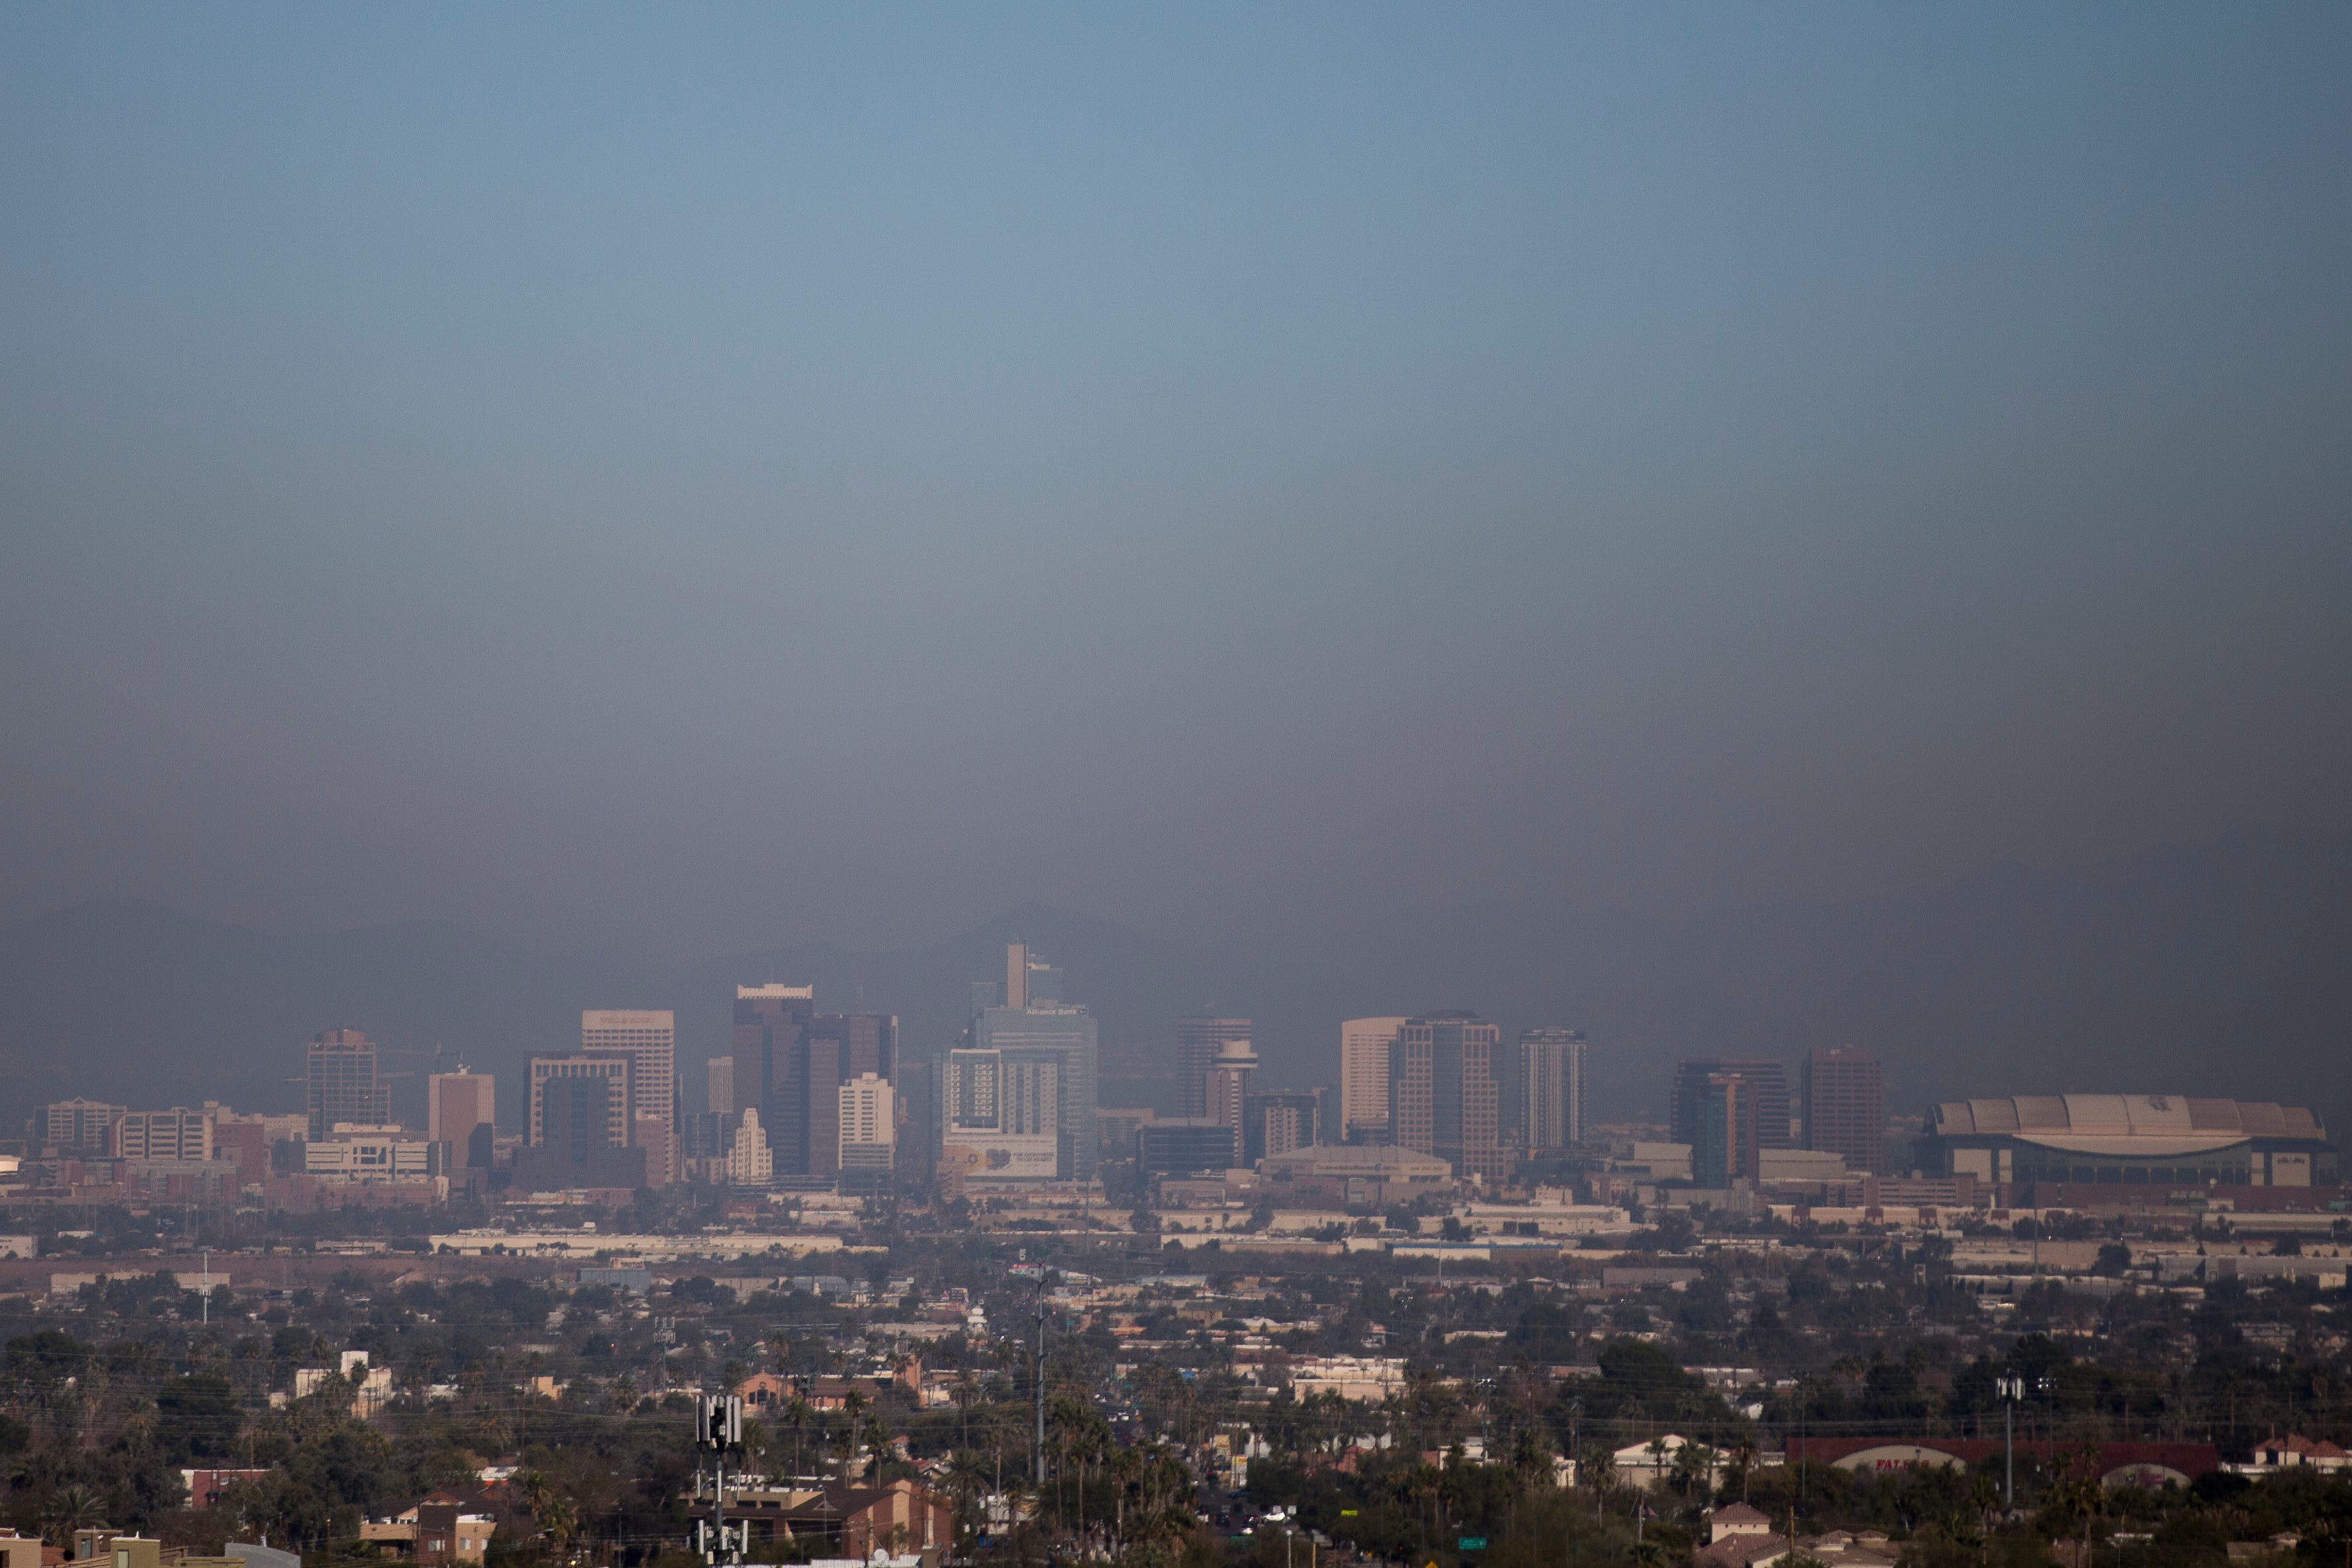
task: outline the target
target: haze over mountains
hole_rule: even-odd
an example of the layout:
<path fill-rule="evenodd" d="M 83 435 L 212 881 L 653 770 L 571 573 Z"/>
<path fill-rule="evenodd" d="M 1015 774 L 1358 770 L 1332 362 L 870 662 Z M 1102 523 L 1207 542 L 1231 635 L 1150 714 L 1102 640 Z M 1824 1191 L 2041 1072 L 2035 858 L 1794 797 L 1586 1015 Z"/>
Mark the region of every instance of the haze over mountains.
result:
<path fill-rule="evenodd" d="M 825 944 L 742 951 L 670 976 L 634 972 L 626 960 L 542 953 L 436 921 L 291 936 L 208 921 L 144 903 L 84 904 L 0 929 L 0 1112 L 19 1119 L 40 1103 L 78 1092 L 152 1106 L 225 1097 L 241 1108 L 294 1109 L 302 1041 L 323 1027 L 353 1026 L 409 1054 L 391 1058 L 396 1111 L 417 1116 L 435 1053 L 510 1075 L 530 1053 L 571 1048 L 582 1007 L 674 1007 L 689 1097 L 698 1103 L 701 1061 L 724 1049 L 734 983 L 813 980 L 825 1011 L 864 1007 L 898 1012 L 909 1051 L 936 1053 L 961 1027 L 970 981 L 1001 973 L 1003 943 L 1025 938 L 1067 971 L 1070 993 L 1102 1018 L 1104 1103 L 1152 1100 L 1177 1017 L 1201 1007 L 1255 1018 L 1266 1083 L 1321 1083 L 1336 1077 L 1336 1027 L 1342 1017 L 1470 1005 L 1505 1027 L 1568 1022 L 1591 1034 L 1598 1117 L 1660 1113 L 1674 1058 L 1706 1051 L 1797 1058 L 1811 1044 L 1863 1043 L 1886 1056 L 1892 1108 L 1912 1112 L 1937 1095 L 2105 1090 L 2200 1092 L 2311 1103 L 2334 1128 L 2352 1125 L 2345 1068 L 2352 990 L 2352 835 L 2255 831 L 2080 871 L 2000 868 L 1914 898 L 1835 906 L 1760 906 L 1672 922 L 1486 904 L 1373 914 L 1347 930 L 1304 934 L 1280 949 L 1186 948 L 1084 914 L 1031 904 L 919 948 L 865 954 Z M 501 1115 L 511 1122 L 521 1098 L 501 1094 Z"/>

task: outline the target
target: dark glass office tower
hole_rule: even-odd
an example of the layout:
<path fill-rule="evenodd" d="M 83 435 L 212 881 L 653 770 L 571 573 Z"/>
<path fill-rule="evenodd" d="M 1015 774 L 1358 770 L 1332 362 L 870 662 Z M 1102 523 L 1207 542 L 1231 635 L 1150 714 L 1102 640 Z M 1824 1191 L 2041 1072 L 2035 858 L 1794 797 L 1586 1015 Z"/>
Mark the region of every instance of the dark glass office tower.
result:
<path fill-rule="evenodd" d="M 805 1105 L 806 1039 L 814 1019 L 814 987 L 773 984 L 737 987 L 733 1026 L 733 1092 L 737 1108 L 756 1107 L 779 1174 L 806 1170 L 806 1142 L 787 1147 L 789 1117 L 781 1113 L 788 1104 Z"/>

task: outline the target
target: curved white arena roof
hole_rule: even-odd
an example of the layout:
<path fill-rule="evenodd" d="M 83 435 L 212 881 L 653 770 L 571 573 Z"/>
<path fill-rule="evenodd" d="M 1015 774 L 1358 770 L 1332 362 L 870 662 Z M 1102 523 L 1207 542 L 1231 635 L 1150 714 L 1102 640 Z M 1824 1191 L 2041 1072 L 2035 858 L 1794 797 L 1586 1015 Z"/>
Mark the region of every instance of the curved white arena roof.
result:
<path fill-rule="evenodd" d="M 2200 1152 L 2254 1137 L 2323 1140 L 2326 1131 L 2309 1108 L 2266 1103 L 2158 1094 L 2066 1094 L 1945 1102 L 1934 1108 L 1933 1132 L 1945 1136 L 2010 1134 L 2030 1142 L 2091 1152 L 2085 1139 L 2117 1145 L 2112 1152 L 2162 1154 L 2157 1144 L 2179 1145 L 2179 1153 Z"/>

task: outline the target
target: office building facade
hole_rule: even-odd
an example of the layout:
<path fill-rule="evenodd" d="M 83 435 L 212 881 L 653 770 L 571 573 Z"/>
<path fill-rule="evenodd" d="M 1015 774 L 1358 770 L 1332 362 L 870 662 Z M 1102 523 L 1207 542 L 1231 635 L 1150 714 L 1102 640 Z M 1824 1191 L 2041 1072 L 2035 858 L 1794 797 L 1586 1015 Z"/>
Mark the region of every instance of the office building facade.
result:
<path fill-rule="evenodd" d="M 779 1112 L 787 1103 L 805 1107 L 805 1040 L 814 1018 L 814 986 L 771 983 L 737 987 L 732 1025 L 732 1089 L 736 1112 L 757 1107 L 773 1156 L 773 1135 Z"/>
<path fill-rule="evenodd" d="M 1178 1020 L 1176 1063 L 1179 1112 L 1185 1116 L 1216 1115 L 1210 1103 L 1209 1075 L 1216 1067 L 1224 1046 L 1235 1043 L 1252 1051 L 1253 1027 L 1249 1019 L 1193 1016 Z"/>
<path fill-rule="evenodd" d="M 1339 1142 L 1352 1144 L 1383 1145 L 1392 1142 L 1391 1052 L 1407 1019 L 1401 1016 L 1348 1019 L 1341 1024 Z"/>
<path fill-rule="evenodd" d="M 491 1165 L 495 1134 L 495 1078 L 492 1074 L 473 1072 L 461 1069 L 458 1072 L 432 1074 L 428 1079 L 428 1138 L 433 1142 L 449 1145 L 445 1162 L 453 1168 L 487 1168 Z"/>
<path fill-rule="evenodd" d="M 117 1124 L 112 1150 L 121 1158 L 131 1160 L 205 1161 L 214 1158 L 213 1123 L 204 1111 L 175 1107 L 164 1111 L 126 1111 Z"/>
<path fill-rule="evenodd" d="M 126 1107 L 79 1098 L 46 1105 L 40 1116 L 40 1143 L 55 1148 L 59 1155 L 95 1157 L 111 1155 L 115 1125 L 126 1113 Z"/>
<path fill-rule="evenodd" d="M 1316 1091 L 1276 1091 L 1252 1092 L 1247 1098 L 1244 1118 L 1244 1164 L 1250 1166 L 1265 1158 L 1317 1145 L 1320 1141 L 1320 1112 L 1322 1098 Z"/>
<path fill-rule="evenodd" d="M 1670 1098 L 1670 1139 L 1676 1143 L 1696 1145 L 1698 1107 L 1710 1078 L 1723 1073 L 1739 1077 L 1754 1085 L 1756 1133 L 1762 1149 L 1792 1148 L 1791 1100 L 1783 1064 L 1769 1059 L 1683 1059 L 1677 1065 Z"/>
<path fill-rule="evenodd" d="M 1465 1010 L 1451 1009 L 1406 1019 L 1391 1051 L 1391 1131 L 1396 1146 L 1445 1159 L 1458 1176 L 1497 1180 L 1505 1174 L 1498 1124 L 1498 1088 L 1494 1073 L 1494 1058 L 1499 1048 L 1499 1028 Z"/>
<path fill-rule="evenodd" d="M 1061 1174 L 1060 1061 L 1056 1057 L 1021 1057 L 1009 1063 L 1002 1051 L 966 1047 L 950 1051 L 942 1069 L 942 1134 L 939 1168 L 960 1176 L 989 1180 L 1052 1180 Z"/>
<path fill-rule="evenodd" d="M 1066 1000 L 1064 970 L 1045 961 L 1024 943 L 1008 944 L 1005 981 L 992 1002 L 983 997 L 980 984 L 973 988 L 973 1009 L 976 1013 L 992 1006 L 1023 1009 L 1036 1005 L 1057 1006 Z"/>
<path fill-rule="evenodd" d="M 1882 1064 L 1874 1052 L 1848 1046 L 1812 1049 L 1802 1065 L 1801 1082 L 1807 1149 L 1840 1155 L 1850 1172 L 1885 1175 L 1886 1113 Z"/>
<path fill-rule="evenodd" d="M 1711 1189 L 1729 1188 L 1737 1178 L 1754 1183 L 1760 1176 L 1760 1138 L 1759 1113 L 1763 1097 L 1753 1081 L 1735 1072 L 1712 1073 L 1698 1089 L 1693 1111 L 1692 1176 L 1696 1186 Z"/>
<path fill-rule="evenodd" d="M 629 1144 L 649 1149 L 648 1176 L 657 1186 L 672 1179 L 677 1123 L 675 1014 L 669 1010 L 590 1009 L 582 1012 L 581 1055 L 626 1057 L 630 1063 Z"/>
<path fill-rule="evenodd" d="M 556 1149 L 566 1158 L 582 1159 L 589 1154 L 631 1146 L 630 1059 L 625 1055 L 583 1055 L 532 1057 L 530 1061 L 529 1142 L 531 1147 Z"/>
<path fill-rule="evenodd" d="M 311 1140 L 323 1140 L 337 1124 L 382 1125 L 390 1124 L 389 1085 L 379 1079 L 376 1047 L 362 1031 L 337 1028 L 323 1031 L 310 1040 L 307 1051 L 307 1105 Z"/>
<path fill-rule="evenodd" d="M 941 1062 L 938 1082 L 938 1173 L 961 1180 L 1091 1180 L 1098 1152 L 1096 1123 L 1097 1022 L 1085 1008 L 1059 999 L 1062 973 L 1020 943 L 1008 946 L 1003 996 L 1021 998 L 1025 1006 L 992 1006 L 998 992 L 991 981 L 971 988 L 975 1009 L 962 1040 Z"/>
<path fill-rule="evenodd" d="M 1523 1030 L 1519 1037 L 1521 1130 L 1524 1146 L 1530 1155 L 1581 1145 L 1585 1139 L 1587 1118 L 1585 1097 L 1587 1042 L 1582 1031 L 1561 1028 L 1540 1028 Z"/>
<path fill-rule="evenodd" d="M 898 1019 L 886 1014 L 815 1015 L 808 1028 L 803 1061 L 795 1069 L 794 1081 L 804 1085 L 801 1097 L 780 1105 L 775 1113 L 790 1121 L 772 1134 L 772 1145 L 791 1145 L 789 1155 L 779 1146 L 779 1174 L 838 1176 L 843 1135 L 839 1111 L 843 1085 L 869 1076 L 894 1085 L 898 1073 Z"/>
<path fill-rule="evenodd" d="M 1250 1084 L 1259 1061 L 1248 1039 L 1228 1039 L 1220 1044 L 1218 1055 L 1204 1076 L 1204 1113 L 1235 1129 L 1238 1153 Z"/>
<path fill-rule="evenodd" d="M 839 1135 L 837 1163 L 843 1191 L 877 1192 L 887 1190 L 891 1181 L 898 1140 L 897 1106 L 893 1084 L 870 1071 L 841 1085 L 837 1092 Z"/>
<path fill-rule="evenodd" d="M 1094 1176 L 1096 1157 L 1095 1113 L 1097 1103 L 1097 1023 L 1083 1008 L 1065 1003 L 986 1010 L 973 1022 L 974 1047 L 999 1052 L 1008 1091 L 1024 1082 L 1042 1086 L 1050 1082 L 1055 1108 L 1046 1119 L 1057 1140 L 1056 1176 L 1065 1180 L 1089 1180 Z M 1008 1092 L 1008 1106 L 1034 1103 L 1044 1117 L 1044 1101 Z"/>
<path fill-rule="evenodd" d="M 741 1112 L 727 1159 L 730 1185 L 758 1189 L 772 1185 L 773 1175 L 772 1155 L 756 1107 L 747 1107 Z"/>
<path fill-rule="evenodd" d="M 1139 1170 L 1145 1176 L 1219 1173 L 1233 1167 L 1237 1153 L 1234 1126 L 1206 1117 L 1157 1118 L 1139 1126 L 1137 1133 Z"/>

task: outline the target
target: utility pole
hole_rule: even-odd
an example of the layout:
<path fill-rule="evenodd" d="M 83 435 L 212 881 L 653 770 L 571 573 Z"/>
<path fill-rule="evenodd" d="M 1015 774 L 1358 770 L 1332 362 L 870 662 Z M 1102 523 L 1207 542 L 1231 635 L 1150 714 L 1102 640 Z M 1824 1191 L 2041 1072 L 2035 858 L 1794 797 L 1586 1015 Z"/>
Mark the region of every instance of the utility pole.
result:
<path fill-rule="evenodd" d="M 1035 1431 L 1035 1483 L 1041 1496 L 1045 1479 L 1045 1333 L 1049 1311 L 1042 1296 L 1043 1285 L 1041 1280 L 1041 1297 L 1036 1306 L 1037 1346 L 1034 1379 Z"/>
<path fill-rule="evenodd" d="M 1577 1559 L 1578 1542 L 1575 1528 L 1577 1510 L 1573 1502 L 1573 1479 L 1580 1479 L 1580 1449 L 1578 1439 L 1579 1424 L 1584 1406 L 1580 1397 L 1572 1397 L 1569 1406 L 1570 1437 L 1569 1456 L 1571 1481 L 1570 1505 L 1566 1511 L 1570 1556 L 1572 1564 Z"/>
<path fill-rule="evenodd" d="M 200 1249 L 203 1270 L 203 1289 L 201 1300 L 201 1323 L 207 1327 L 209 1321 L 209 1301 L 211 1291 L 209 1277 L 209 1248 L 204 1248 Z"/>

